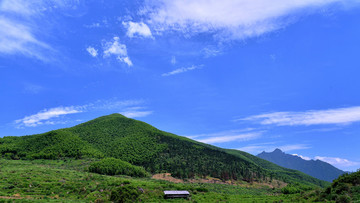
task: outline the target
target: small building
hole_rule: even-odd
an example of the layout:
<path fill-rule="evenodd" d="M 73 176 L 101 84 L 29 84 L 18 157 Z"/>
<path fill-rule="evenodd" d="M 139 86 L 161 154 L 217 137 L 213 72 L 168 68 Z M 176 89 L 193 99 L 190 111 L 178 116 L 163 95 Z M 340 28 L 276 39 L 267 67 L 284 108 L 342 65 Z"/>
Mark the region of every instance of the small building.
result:
<path fill-rule="evenodd" d="M 164 197 L 165 199 L 172 198 L 188 198 L 190 195 L 191 194 L 187 191 L 164 191 Z"/>

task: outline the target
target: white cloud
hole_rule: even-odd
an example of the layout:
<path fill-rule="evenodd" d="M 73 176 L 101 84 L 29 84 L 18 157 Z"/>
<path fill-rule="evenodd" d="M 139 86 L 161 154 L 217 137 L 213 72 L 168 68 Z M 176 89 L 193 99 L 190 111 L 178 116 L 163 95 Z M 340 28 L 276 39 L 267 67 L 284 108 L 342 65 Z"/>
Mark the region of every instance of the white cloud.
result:
<path fill-rule="evenodd" d="M 129 118 L 144 117 L 145 117 L 153 113 L 153 111 L 127 111 L 123 112 L 119 112 L 123 115 Z"/>
<path fill-rule="evenodd" d="M 129 57 L 128 56 L 122 59 L 119 60 L 123 62 L 125 63 L 129 66 L 132 66 L 133 64 Z"/>
<path fill-rule="evenodd" d="M 256 154 L 264 151 L 269 152 L 271 152 L 278 148 L 285 152 L 289 152 L 290 151 L 307 149 L 312 148 L 305 144 L 297 144 L 279 145 L 275 145 L 274 143 L 270 143 L 268 144 L 255 144 L 239 148 L 237 149 L 243 151 L 250 153 Z"/>
<path fill-rule="evenodd" d="M 61 9 L 62 14 L 64 14 L 66 10 L 73 10 L 79 8 L 80 1 L 62 0 L 51 0 L 53 1 L 43 0 L 32 1 L 24 0 L 0 0 L 0 54 L 14 55 L 19 54 L 28 57 L 36 58 L 43 61 L 47 61 L 51 60 L 51 54 L 55 53 L 54 49 L 47 43 L 42 38 L 43 35 L 51 35 L 51 33 L 47 33 L 50 18 L 47 14 Z M 44 22 L 48 23 L 44 27 Z"/>
<path fill-rule="evenodd" d="M 3 0 L 0 4 L 0 10 L 4 12 L 13 13 L 14 13 L 27 16 L 32 15 L 37 11 L 33 9 L 35 8 L 34 3 L 30 3 L 29 1 L 19 0 Z M 35 5 L 41 3 L 39 2 L 35 4 Z"/>
<path fill-rule="evenodd" d="M 85 50 L 87 50 L 89 54 L 93 57 L 97 57 L 98 53 L 98 51 L 94 48 L 90 46 Z"/>
<path fill-rule="evenodd" d="M 41 125 L 47 125 L 62 124 L 67 122 L 57 119 L 61 116 L 65 116 L 71 114 L 82 113 L 87 112 L 108 110 L 115 111 L 123 111 L 124 115 L 128 117 L 143 117 L 151 114 L 153 111 L 147 111 L 141 110 L 146 107 L 139 107 L 138 105 L 145 103 L 141 100 L 119 100 L 113 99 L 111 100 L 99 100 L 95 102 L 82 105 L 75 106 L 63 107 L 62 106 L 43 110 L 35 114 L 16 120 L 15 123 L 17 127 L 35 127 Z"/>
<path fill-rule="evenodd" d="M 79 107 L 69 106 L 71 107 L 59 107 L 48 109 L 43 110 L 33 115 L 24 117 L 23 119 L 16 120 L 15 123 L 19 125 L 19 127 L 23 126 L 28 127 L 35 127 L 42 124 L 54 124 L 54 122 L 49 121 L 49 119 L 56 118 L 63 115 L 78 113 L 82 112 L 81 108 Z"/>
<path fill-rule="evenodd" d="M 257 115 L 248 117 L 244 119 L 239 119 L 242 120 L 259 121 L 261 124 L 266 125 L 273 124 L 281 126 L 309 125 L 330 124 L 349 124 L 355 122 L 360 122 L 360 106 L 354 106 L 356 107 L 340 108 L 336 109 L 320 110 L 314 110 L 302 112 L 279 112 L 264 114 Z"/>
<path fill-rule="evenodd" d="M 135 36 L 145 37 L 148 38 L 153 38 L 150 28 L 144 23 L 142 22 L 138 23 L 130 21 L 128 22 L 123 22 L 124 27 L 127 28 L 127 33 L 126 33 L 128 37 L 132 38 Z"/>
<path fill-rule="evenodd" d="M 162 74 L 162 76 L 169 76 L 177 74 L 186 72 L 191 71 L 197 69 L 201 69 L 202 67 L 202 65 L 198 66 L 193 65 L 189 67 L 186 67 L 185 69 L 185 67 L 177 69 L 173 71 L 166 73 Z"/>
<path fill-rule="evenodd" d="M 173 55 L 170 62 L 173 66 L 174 65 L 177 63 L 176 57 L 174 56 Z"/>
<path fill-rule="evenodd" d="M 133 66 L 132 62 L 128 56 L 127 51 L 126 45 L 119 43 L 119 37 L 115 37 L 114 36 L 113 41 L 106 42 L 103 46 L 104 52 L 104 57 L 108 57 L 112 55 L 116 56 L 116 58 L 120 61 L 125 63 L 129 66 Z"/>
<path fill-rule="evenodd" d="M 305 160 L 311 160 L 311 158 L 306 156 L 304 156 L 297 154 L 292 154 L 293 156 L 297 156 Z"/>
<path fill-rule="evenodd" d="M 217 143 L 223 143 L 235 141 L 247 141 L 259 138 L 262 134 L 262 132 L 246 132 L 249 131 L 253 130 L 251 129 L 243 129 L 241 130 L 234 130 L 218 132 L 217 133 L 203 134 L 187 136 L 188 138 L 197 140 L 197 141 L 210 144 Z"/>
<path fill-rule="evenodd" d="M 263 151 L 266 151 L 264 147 L 265 146 L 249 145 L 251 146 L 247 146 L 236 149 L 238 150 L 254 154 L 255 153 L 259 153 Z"/>
<path fill-rule="evenodd" d="M 193 34 L 207 32 L 212 33 L 222 39 L 241 39 L 256 36 L 279 29 L 290 23 L 290 17 L 294 17 L 308 14 L 308 11 L 319 11 L 323 8 L 337 3 L 347 3 L 348 0 L 274 0 L 224 0 L 220 1 L 216 0 L 174 0 L 170 1 L 164 0 L 157 0 L 153 1 L 147 1 L 145 8 L 139 13 L 146 14 L 149 19 L 148 22 L 158 32 L 173 30 L 189 34 Z"/>
<path fill-rule="evenodd" d="M 206 48 L 202 49 L 202 52 L 205 58 L 214 57 L 219 55 L 223 53 L 217 48 L 211 47 L 204 47 Z"/>
<path fill-rule="evenodd" d="M 34 57 L 46 61 L 47 59 L 43 56 L 42 52 L 45 50 L 51 50 L 50 46 L 43 42 L 37 39 L 34 33 L 33 27 L 25 22 L 20 21 L 0 16 L 0 53 L 7 54 L 21 54 L 30 57 Z"/>
<path fill-rule="evenodd" d="M 235 141 L 247 141 L 258 138 L 262 134 L 258 133 L 247 133 L 245 134 L 232 135 L 217 137 L 211 137 L 203 139 L 196 139 L 197 141 L 210 144 L 217 143 L 223 143 Z"/>
<path fill-rule="evenodd" d="M 341 158 L 333 157 L 329 157 L 315 156 L 315 159 L 317 159 L 328 163 L 335 166 L 336 167 L 342 168 L 347 167 L 360 165 L 360 163 L 358 162 L 349 161 L 349 160 Z"/>
<path fill-rule="evenodd" d="M 132 107 L 128 108 L 124 109 L 125 110 L 119 113 L 127 117 L 132 118 L 141 117 L 145 117 L 153 113 L 153 111 L 149 111 L 143 110 L 146 108 L 142 107 Z"/>
<path fill-rule="evenodd" d="M 23 0 L 2 0 L 0 3 L 0 14 L 1 12 L 0 21 L 0 54 L 9 54 L 11 55 L 18 54 L 39 59 L 43 61 L 48 61 L 52 58 L 50 54 L 55 52 L 51 46 L 42 39 L 42 35 L 51 35 L 51 33 L 47 33 L 48 28 L 44 24 L 43 22 L 49 22 L 49 18 L 47 14 L 61 8 L 65 5 L 70 5 L 71 9 L 80 2 L 72 2 L 68 1 L 64 2 L 59 0 L 50 1 L 44 0 L 33 1 Z"/>

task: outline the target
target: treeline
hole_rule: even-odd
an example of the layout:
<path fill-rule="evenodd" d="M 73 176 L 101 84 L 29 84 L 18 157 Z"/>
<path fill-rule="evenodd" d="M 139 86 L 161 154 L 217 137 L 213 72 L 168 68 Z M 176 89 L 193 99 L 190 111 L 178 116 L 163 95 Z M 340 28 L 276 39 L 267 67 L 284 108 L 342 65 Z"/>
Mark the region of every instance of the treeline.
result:
<path fill-rule="evenodd" d="M 78 159 L 88 157 L 93 157 L 100 158 L 104 157 L 103 153 L 93 147 L 88 143 L 84 141 L 78 136 L 66 130 L 58 130 L 54 131 L 49 131 L 51 132 L 36 135 L 19 137 L 8 137 L 0 138 L 0 153 L 4 158 L 13 159 L 57 159 L 65 157 L 75 158 Z"/>
<path fill-rule="evenodd" d="M 244 180 L 249 182 L 266 180 L 264 179 L 268 175 L 265 170 L 251 163 L 231 155 L 219 150 L 210 148 L 196 142 L 184 141 L 184 139 L 172 136 L 163 136 L 159 138 L 161 143 L 166 143 L 168 147 L 152 160 L 144 165 L 148 170 L 154 173 L 164 172 L 167 171 L 172 173 L 174 177 L 187 178 L 194 178 L 195 176 L 204 177 L 209 176 L 226 180 L 232 179 L 235 180 Z"/>
<path fill-rule="evenodd" d="M 127 162 L 118 159 L 112 158 L 105 158 L 100 161 L 94 162 L 89 166 L 89 172 L 92 172 L 107 175 L 126 175 L 136 177 L 147 177 L 151 175 L 142 167 L 136 166 L 135 166 Z"/>

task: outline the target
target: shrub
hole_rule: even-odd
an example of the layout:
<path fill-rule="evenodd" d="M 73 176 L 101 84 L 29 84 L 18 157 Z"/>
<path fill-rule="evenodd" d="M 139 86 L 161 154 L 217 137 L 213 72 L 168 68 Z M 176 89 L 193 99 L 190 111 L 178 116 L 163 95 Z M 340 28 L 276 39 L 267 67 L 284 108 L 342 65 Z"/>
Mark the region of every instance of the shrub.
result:
<path fill-rule="evenodd" d="M 203 187 L 199 187 L 195 189 L 197 190 L 195 191 L 202 192 L 208 192 L 208 189 Z"/>
<path fill-rule="evenodd" d="M 336 200 L 337 203 L 347 203 L 351 202 L 351 198 L 347 195 L 341 195 L 337 197 Z"/>
<path fill-rule="evenodd" d="M 283 188 L 282 188 L 281 192 L 284 194 L 293 194 L 300 193 L 301 191 L 299 188 L 294 186 L 289 185 L 287 186 Z"/>
<path fill-rule="evenodd" d="M 135 166 L 127 162 L 118 159 L 112 158 L 105 158 L 100 161 L 92 163 L 89 168 L 89 172 L 91 172 L 108 175 L 126 175 L 136 177 L 145 177 L 149 176 L 149 173 L 145 171 L 144 167 Z"/>
<path fill-rule="evenodd" d="M 131 185 L 127 185 L 117 188 L 111 192 L 110 199 L 112 201 L 120 203 L 130 202 L 134 202 L 137 200 L 141 193 L 137 188 Z"/>

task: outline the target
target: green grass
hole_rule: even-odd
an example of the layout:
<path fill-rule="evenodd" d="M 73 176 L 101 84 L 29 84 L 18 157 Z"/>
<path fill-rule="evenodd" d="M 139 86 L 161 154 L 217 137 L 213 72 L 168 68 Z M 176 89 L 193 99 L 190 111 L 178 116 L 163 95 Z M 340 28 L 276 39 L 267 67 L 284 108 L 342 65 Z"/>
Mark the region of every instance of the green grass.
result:
<path fill-rule="evenodd" d="M 60 160 L 10 160 L 0 159 L 0 196 L 13 197 L 15 195 L 20 196 L 25 199 L 16 200 L 0 199 L 0 202 L 30 202 L 34 201 L 41 202 L 93 202 L 97 201 L 109 202 L 111 192 L 117 188 L 127 185 L 131 185 L 142 191 L 137 201 L 148 202 L 162 202 L 166 201 L 171 202 L 275 202 L 279 201 L 290 202 L 294 202 L 297 195 L 282 195 L 279 190 L 266 187 L 256 188 L 221 184 L 179 183 L 175 183 L 147 178 L 135 178 L 127 176 L 109 176 L 86 172 L 87 168 L 94 160 L 76 160 L 72 159 Z M 178 199 L 170 200 L 163 200 L 163 190 L 188 190 L 191 194 L 191 200 Z"/>

